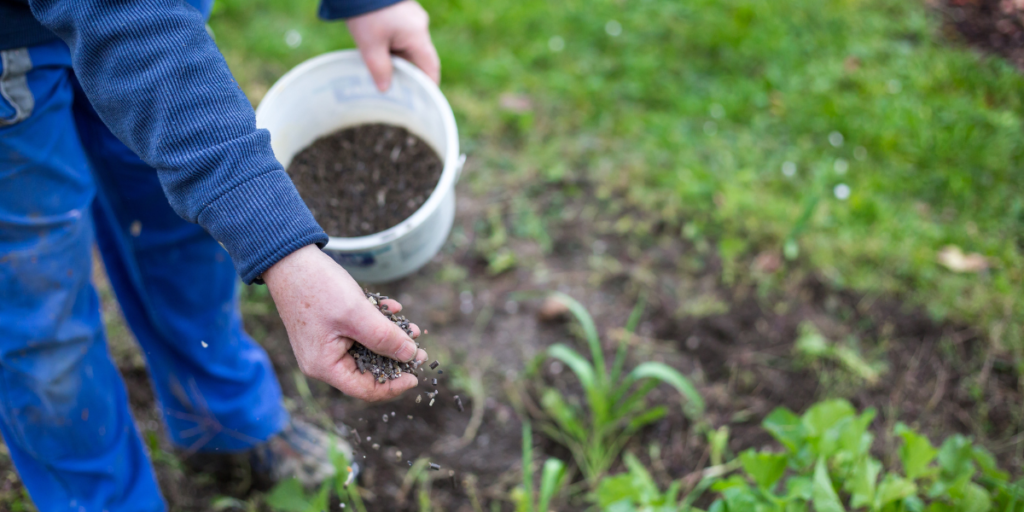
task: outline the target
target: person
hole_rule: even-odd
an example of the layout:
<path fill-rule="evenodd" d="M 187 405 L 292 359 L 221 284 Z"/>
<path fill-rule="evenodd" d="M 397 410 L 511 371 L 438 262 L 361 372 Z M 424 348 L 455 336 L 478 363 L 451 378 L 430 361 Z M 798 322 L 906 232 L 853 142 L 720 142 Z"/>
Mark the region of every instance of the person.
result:
<path fill-rule="evenodd" d="M 367 300 L 356 282 L 320 248 L 328 241 L 272 152 L 268 133 L 255 127 L 254 113 L 205 27 L 213 0 L 143 0 L 123 3 L 100 0 L 0 0 L 0 345 L 0 432 L 25 487 L 40 511 L 158 511 L 167 508 L 128 406 L 125 386 L 106 348 L 97 294 L 91 282 L 93 245 L 97 246 L 125 318 L 142 349 L 169 437 L 186 452 L 247 452 L 276 479 L 293 476 L 316 480 L 330 473 L 326 433 L 288 416 L 268 355 L 244 332 L 238 305 L 237 273 L 246 284 L 265 282 L 283 320 L 300 370 L 360 400 L 387 400 L 418 384 L 411 374 L 383 384 L 358 373 L 347 350 L 356 340 L 377 353 L 405 361 L 427 359 L 408 335 L 378 312 Z M 389 89 L 392 53 L 408 58 L 437 82 L 441 66 L 429 34 L 427 13 L 412 0 L 323 0 L 318 14 L 324 19 L 345 19 L 379 90 Z"/>

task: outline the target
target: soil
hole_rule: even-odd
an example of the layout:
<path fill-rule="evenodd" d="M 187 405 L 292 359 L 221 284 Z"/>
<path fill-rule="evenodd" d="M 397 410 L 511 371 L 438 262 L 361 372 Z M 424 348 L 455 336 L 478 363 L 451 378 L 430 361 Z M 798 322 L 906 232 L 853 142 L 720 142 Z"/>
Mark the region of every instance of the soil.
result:
<path fill-rule="evenodd" d="M 358 434 L 356 456 L 364 468 L 360 481 L 369 510 L 419 511 L 419 484 L 407 479 L 410 463 L 422 458 L 439 466 L 425 488 L 436 510 L 472 512 L 474 498 L 484 510 L 514 510 L 508 496 L 521 478 L 521 424 L 526 417 L 539 424 L 534 412 L 539 382 L 558 387 L 571 402 L 581 396 L 578 385 L 565 368 L 545 361 L 535 377 L 523 378 L 538 354 L 557 341 L 582 348 L 572 323 L 543 309 L 543 300 L 518 296 L 516 292 L 558 290 L 578 298 L 594 316 L 610 356 L 641 290 L 647 293 L 648 306 L 631 342 L 631 366 L 646 360 L 664 361 L 692 378 L 707 402 L 706 420 L 714 427 L 730 426 L 730 451 L 776 445 L 758 424 L 774 407 L 785 406 L 799 413 L 819 399 L 844 396 L 860 408 L 876 407 L 874 451 L 890 462 L 897 452 L 891 433 L 897 420 L 916 426 L 936 443 L 952 433 L 964 433 L 990 449 L 1014 476 L 1024 475 L 1024 393 L 1009 356 L 991 348 L 978 333 L 955 323 L 938 321 L 896 297 L 858 294 L 832 289 L 824 279 L 770 253 L 750 256 L 733 282 L 723 282 L 723 266 L 712 246 L 680 240 L 678 226 L 655 226 L 647 236 L 625 239 L 599 217 L 588 217 L 586 208 L 607 209 L 584 192 L 577 201 L 555 202 L 556 189 L 535 200 L 558 209 L 560 221 L 550 224 L 551 253 L 544 253 L 535 242 L 513 237 L 508 244 L 520 263 L 511 271 L 492 276 L 474 241 L 488 235 L 478 224 L 498 204 L 503 221 L 511 226 L 513 215 L 508 198 L 459 196 L 453 238 L 439 256 L 414 276 L 378 289 L 397 300 L 427 333 L 421 338 L 439 367 L 422 372 L 420 386 L 392 402 L 368 404 L 353 400 L 324 384 L 309 380 L 313 400 L 303 399 L 295 380 L 297 370 L 285 329 L 265 298 L 243 300 L 247 329 L 265 346 L 276 368 L 292 414 L 316 422 L 325 412 L 332 422 L 352 426 Z M 137 423 L 145 438 L 153 440 L 155 468 L 172 510 L 210 510 L 211 499 L 222 494 L 249 500 L 258 489 L 242 463 L 228 460 L 196 469 L 194 456 L 181 463 L 163 434 L 141 359 L 118 344 L 113 357 L 124 373 Z M 680 412 L 678 393 L 658 387 L 650 403 L 668 405 L 669 417 L 647 428 L 626 447 L 642 459 L 662 485 L 691 475 L 707 465 L 706 442 Z M 809 322 L 830 340 L 856 340 L 865 359 L 887 362 L 877 383 L 864 383 L 830 361 L 806 361 L 794 352 L 794 341 L 803 322 Z M 535 430 L 535 458 L 571 460 L 570 453 Z M 16 482 L 10 464 L 0 456 L 0 476 Z M 584 510 L 584 504 L 559 501 L 557 510 Z M 437 392 L 433 406 L 425 394 Z M 459 412 L 456 394 L 465 407 Z"/>
<path fill-rule="evenodd" d="M 1001 55 L 1021 70 L 1024 70 L 1024 1 L 1018 0 L 944 0 L 940 7 L 949 22 L 967 42 L 989 52 Z"/>
<path fill-rule="evenodd" d="M 391 228 L 411 216 L 427 199 L 438 183 L 443 167 L 441 160 L 429 145 L 403 128 L 384 124 L 367 124 L 344 129 L 319 139 L 296 155 L 287 170 L 300 194 L 318 222 L 330 236 L 353 237 L 369 235 Z"/>

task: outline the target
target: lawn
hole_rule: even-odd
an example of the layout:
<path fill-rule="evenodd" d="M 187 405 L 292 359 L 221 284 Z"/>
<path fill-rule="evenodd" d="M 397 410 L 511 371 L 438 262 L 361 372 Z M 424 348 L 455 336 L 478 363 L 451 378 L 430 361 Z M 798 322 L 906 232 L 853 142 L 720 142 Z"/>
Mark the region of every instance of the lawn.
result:
<path fill-rule="evenodd" d="M 932 4 L 916 0 L 465 1 L 424 0 L 442 62 L 442 89 L 456 113 L 466 164 L 453 234 L 440 255 L 416 275 L 380 289 L 404 302 L 408 316 L 431 331 L 423 342 L 444 368 L 439 406 L 414 403 L 411 395 L 389 404 L 359 404 L 298 375 L 286 337 L 263 287 L 245 289 L 243 307 L 249 329 L 270 351 L 294 413 L 327 424 L 346 422 L 373 439 L 356 448 L 367 456 L 358 494 L 328 486 L 318 496 L 290 486 L 266 494 L 183 466 L 173 457 L 156 421 L 143 422 L 163 485 L 174 509 L 316 510 L 341 498 L 358 510 L 659 510 L 803 510 L 812 502 L 815 510 L 1023 510 L 1024 457 L 1024 303 L 1017 299 L 1024 274 L 1024 101 L 1024 77 L 1008 63 L 963 46 Z M 353 46 L 343 24 L 319 21 L 314 0 L 218 0 L 209 25 L 240 85 L 255 105 L 284 72 L 311 56 Z M 141 380 L 141 364 L 106 294 L 118 366 Z M 0 486 L 0 504 L 21 503 L 19 485 Z M 462 413 L 444 398 L 457 394 L 467 404 Z M 135 413 L 153 421 L 151 407 Z"/>
<path fill-rule="evenodd" d="M 785 254 L 788 265 L 814 269 L 836 287 L 893 294 L 926 308 L 936 318 L 952 318 L 978 327 L 1002 357 L 1022 361 L 1024 304 L 1015 299 L 1023 277 L 1024 202 L 1019 175 L 1024 149 L 1020 74 L 999 58 L 986 59 L 943 38 L 939 17 L 919 2 L 904 0 L 786 1 L 595 2 L 567 1 L 426 2 L 443 65 L 443 89 L 455 108 L 465 149 L 477 163 L 475 186 L 511 187 L 527 201 L 549 185 L 586 181 L 599 199 L 616 197 L 607 213 L 616 219 L 615 229 L 640 242 L 654 225 L 716 246 L 731 280 L 749 280 L 742 266 L 762 250 Z M 242 87 L 256 102 L 279 75 L 302 60 L 326 51 L 353 46 L 342 25 L 318 22 L 313 1 L 221 1 L 210 24 Z M 989 269 L 979 274 L 957 274 L 937 264 L 937 253 L 948 244 L 986 256 Z M 293 49 L 284 43 L 288 30 L 301 34 L 301 44 Z M 543 223 L 559 212 L 531 211 Z"/>

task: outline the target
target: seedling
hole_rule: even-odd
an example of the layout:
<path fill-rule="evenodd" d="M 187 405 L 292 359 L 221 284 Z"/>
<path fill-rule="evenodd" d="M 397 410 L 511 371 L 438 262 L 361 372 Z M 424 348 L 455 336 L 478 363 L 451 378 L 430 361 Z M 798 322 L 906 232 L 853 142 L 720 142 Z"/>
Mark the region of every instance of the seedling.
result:
<path fill-rule="evenodd" d="M 319 488 L 314 491 L 307 491 L 297 479 L 288 479 L 277 484 L 265 498 L 266 503 L 274 512 L 320 512 L 328 510 L 332 494 L 337 496 L 343 504 L 351 503 L 358 512 L 367 512 L 357 488 L 352 485 L 355 475 L 352 467 L 344 455 L 335 449 L 335 443 L 331 442 L 329 455 L 335 470 L 335 475 L 322 483 Z"/>
<path fill-rule="evenodd" d="M 513 491 L 513 499 L 516 503 L 516 512 L 549 512 L 552 499 L 558 495 L 567 482 L 568 478 L 564 462 L 554 458 L 547 459 L 542 467 L 540 488 L 536 490 L 533 479 L 532 428 L 529 422 L 524 422 L 522 430 L 522 451 L 523 455 L 522 466 L 522 485 Z"/>
<path fill-rule="evenodd" d="M 588 411 L 565 401 L 558 390 L 551 388 L 542 390 L 541 405 L 548 417 L 541 427 L 551 438 L 569 448 L 588 483 L 593 487 L 612 465 L 632 434 L 665 416 L 667 408 L 663 406 L 647 408 L 646 397 L 659 383 L 666 383 L 674 387 L 684 398 L 684 412 L 695 421 L 701 418 L 704 408 L 703 399 L 689 380 L 673 368 L 659 362 L 643 362 L 625 375 L 624 370 L 628 347 L 626 338 L 620 342 L 611 369 L 607 367 L 595 324 L 591 316 L 579 302 L 564 294 L 556 293 L 552 297 L 565 304 L 583 329 L 584 338 L 591 352 L 591 361 L 564 344 L 556 344 L 548 350 L 547 355 L 563 363 L 572 370 L 584 389 Z M 634 333 L 644 308 L 644 301 L 640 300 L 632 312 L 626 326 L 627 333 Z"/>

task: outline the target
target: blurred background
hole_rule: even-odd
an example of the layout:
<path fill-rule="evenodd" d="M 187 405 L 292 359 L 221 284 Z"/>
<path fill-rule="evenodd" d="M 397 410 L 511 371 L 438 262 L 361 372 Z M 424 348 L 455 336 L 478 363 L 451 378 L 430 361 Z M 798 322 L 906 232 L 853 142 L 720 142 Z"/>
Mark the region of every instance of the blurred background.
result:
<path fill-rule="evenodd" d="M 778 405 L 799 413 L 827 398 L 845 398 L 859 411 L 875 408 L 873 454 L 898 467 L 896 424 L 904 421 L 938 444 L 959 433 L 991 452 L 1001 468 L 1019 479 L 1024 463 L 1024 302 L 1020 298 L 1024 264 L 1024 77 L 1024 3 L 1014 0 L 563 0 L 424 0 L 442 62 L 442 89 L 455 112 L 468 164 L 460 185 L 456 226 L 441 255 L 414 276 L 379 289 L 402 300 L 409 317 L 431 331 L 423 343 L 446 365 L 449 391 L 467 398 L 467 413 L 429 412 L 422 439 L 389 427 L 361 482 L 368 510 L 523 510 L 522 427 L 526 418 L 544 424 L 543 388 L 556 389 L 581 411 L 589 410 L 562 364 L 543 357 L 556 340 L 586 351 L 564 306 L 520 292 L 558 290 L 578 299 L 595 318 L 605 350 L 628 346 L 627 367 L 646 361 L 663 361 L 691 380 L 707 404 L 701 415 L 685 414 L 671 385 L 653 389 L 647 403 L 666 405 L 665 416 L 631 434 L 624 451 L 635 454 L 660 490 L 677 481 L 692 492 L 706 469 L 748 449 L 778 445 L 760 423 Z M 318 21 L 316 0 L 218 0 L 209 26 L 243 90 L 255 106 L 279 76 L 307 58 L 353 45 L 343 24 Z M 261 509 L 271 506 L 238 475 L 226 479 L 194 472 L 181 463 L 162 439 L 148 387 L 139 385 L 132 398 L 174 510 Z M 285 338 L 264 288 L 250 288 L 243 293 L 249 328 L 273 355 L 296 413 L 353 423 L 394 409 L 394 405 L 364 406 L 297 376 Z M 575 454 L 555 433 L 534 431 L 534 458 L 565 460 L 570 484 L 554 498 L 561 511 L 598 507 Z M 104 301 L 115 357 L 130 382 L 146 376 L 108 290 Z M 1 462 L 0 504 L 12 511 L 29 508 L 9 462 Z M 410 453 L 444 463 L 439 476 L 408 470 Z M 606 474 L 628 471 L 623 458 L 614 458 Z M 389 440 L 407 455 L 386 454 Z"/>

